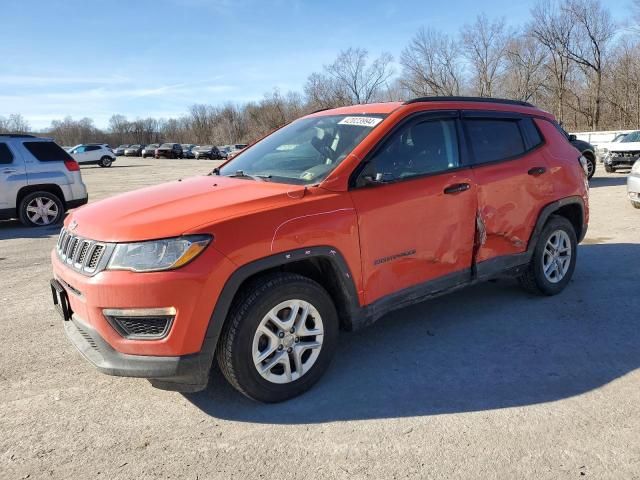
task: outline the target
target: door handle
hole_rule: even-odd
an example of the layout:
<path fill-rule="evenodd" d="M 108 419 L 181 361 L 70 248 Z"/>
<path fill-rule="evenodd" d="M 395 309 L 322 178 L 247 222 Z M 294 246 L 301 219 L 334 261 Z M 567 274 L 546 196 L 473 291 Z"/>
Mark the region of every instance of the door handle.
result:
<path fill-rule="evenodd" d="M 457 183 L 459 184 L 454 184 L 449 186 L 444 189 L 444 193 L 447 194 L 454 194 L 458 193 L 463 192 L 470 189 L 470 185 L 467 183 Z"/>
<path fill-rule="evenodd" d="M 3 170 L 2 169 L 2 173 L 7 174 L 15 173 L 18 171 L 15 169 L 7 168 Z"/>
<path fill-rule="evenodd" d="M 538 176 L 543 174 L 546 172 L 546 168 L 544 167 L 534 167 L 530 169 L 529 169 L 527 173 L 532 176 Z"/>

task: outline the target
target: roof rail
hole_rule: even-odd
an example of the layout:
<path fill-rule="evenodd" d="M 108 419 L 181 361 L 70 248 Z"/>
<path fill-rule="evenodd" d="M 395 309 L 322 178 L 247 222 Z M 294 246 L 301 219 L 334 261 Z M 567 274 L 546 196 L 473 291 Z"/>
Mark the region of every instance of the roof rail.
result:
<path fill-rule="evenodd" d="M 505 99 L 501 98 L 483 97 L 455 96 L 430 96 L 426 97 L 418 97 L 404 102 L 404 105 L 423 102 L 436 102 L 447 101 L 468 102 L 493 103 L 515 105 L 527 107 L 534 107 L 534 105 L 524 101 Z"/>
<path fill-rule="evenodd" d="M 33 135 L 27 134 L 16 134 L 2 133 L 1 135 L 0 133 L 0 137 L 20 138 L 37 138 Z"/>

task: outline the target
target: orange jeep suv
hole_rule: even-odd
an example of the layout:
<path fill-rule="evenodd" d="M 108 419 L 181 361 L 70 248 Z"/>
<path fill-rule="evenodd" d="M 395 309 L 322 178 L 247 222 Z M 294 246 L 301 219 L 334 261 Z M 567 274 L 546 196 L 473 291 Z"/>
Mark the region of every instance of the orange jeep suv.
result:
<path fill-rule="evenodd" d="M 67 336 L 85 358 L 106 374 L 147 378 L 158 388 L 192 392 L 205 388 L 215 359 L 229 383 L 248 397 L 265 402 L 283 401 L 309 389 L 326 370 L 336 348 L 339 330 L 356 330 L 390 311 L 482 281 L 505 275 L 516 276 L 527 290 L 545 295 L 555 295 L 565 289 L 575 269 L 578 243 L 585 237 L 588 220 L 588 189 L 583 160 L 550 114 L 524 102 L 461 97 L 430 97 L 405 102 L 359 105 L 315 112 L 289 124 L 262 139 L 208 175 L 137 190 L 82 207 L 69 215 L 51 256 L 54 278 L 51 282 L 53 302 L 62 315 Z"/>

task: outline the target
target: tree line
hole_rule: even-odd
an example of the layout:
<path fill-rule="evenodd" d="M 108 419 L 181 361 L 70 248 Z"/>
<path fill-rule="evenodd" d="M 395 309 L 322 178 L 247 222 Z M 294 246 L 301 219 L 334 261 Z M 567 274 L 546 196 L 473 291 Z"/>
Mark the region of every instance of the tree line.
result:
<path fill-rule="evenodd" d="M 315 110 L 361 103 L 407 100 L 414 97 L 461 95 L 508 98 L 530 102 L 554 114 L 567 130 L 640 129 L 640 0 L 634 0 L 634 15 L 622 25 L 614 21 L 609 10 L 598 0 L 541 0 L 530 10 L 530 22 L 516 27 L 509 25 L 504 18 L 490 18 L 481 14 L 473 22 L 464 24 L 456 34 L 449 34 L 432 27 L 419 29 L 396 59 L 387 52 L 373 58 L 365 48 L 353 47 L 341 51 L 332 63 L 309 75 L 302 92 L 282 93 L 277 90 L 265 95 L 261 101 L 217 106 L 204 104 L 191 106 L 187 114 L 178 118 L 162 119 L 150 118 L 129 120 L 121 114 L 112 116 L 106 129 L 97 128 L 90 118 L 54 120 L 46 133 L 62 144 L 71 145 L 92 141 L 112 144 L 174 142 L 218 145 L 253 141 L 297 117 Z M 29 131 L 29 126 L 19 114 L 0 118 L 0 131 Z"/>

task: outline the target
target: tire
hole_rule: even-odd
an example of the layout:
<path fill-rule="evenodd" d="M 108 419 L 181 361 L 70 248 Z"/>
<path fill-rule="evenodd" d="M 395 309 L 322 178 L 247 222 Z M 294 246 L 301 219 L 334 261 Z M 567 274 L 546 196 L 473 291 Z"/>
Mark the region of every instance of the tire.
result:
<path fill-rule="evenodd" d="M 596 169 L 596 163 L 595 158 L 590 155 L 584 155 L 587 161 L 587 171 L 588 169 L 587 177 L 589 180 L 594 176 Z"/>
<path fill-rule="evenodd" d="M 112 166 L 113 161 L 110 157 L 106 156 L 105 156 L 100 159 L 100 164 L 99 162 L 100 167 L 104 167 L 107 168 Z"/>
<path fill-rule="evenodd" d="M 615 172 L 615 168 L 612 167 L 612 166 L 605 164 L 604 167 L 606 172 L 609 173 L 613 173 Z"/>
<path fill-rule="evenodd" d="M 519 278 L 520 283 L 524 289 L 534 294 L 551 296 L 559 293 L 568 285 L 574 271 L 577 257 L 577 242 L 576 233 L 571 222 L 564 217 L 553 215 L 546 223 L 539 237 L 530 263 L 527 269 Z M 570 248 L 570 256 L 566 265 L 567 260 L 563 261 L 566 256 L 560 255 L 560 266 L 552 268 L 551 274 L 545 275 L 545 263 L 549 261 L 550 254 L 547 250 L 547 245 L 555 234 L 557 238 L 564 239 Z M 551 266 L 559 264 L 551 261 Z M 564 272 L 560 277 L 560 271 Z"/>
<path fill-rule="evenodd" d="M 60 198 L 52 193 L 44 191 L 38 191 L 27 195 L 21 201 L 19 207 L 19 219 L 25 226 L 34 227 L 41 227 L 55 225 L 61 222 L 64 216 L 65 208 Z M 34 212 L 35 209 L 40 209 L 39 212 Z"/>
<path fill-rule="evenodd" d="M 640 202 L 632 201 L 631 202 L 633 207 L 637 209 L 640 209 Z"/>
<path fill-rule="evenodd" d="M 246 286 L 234 302 L 224 326 L 216 354 L 221 371 L 230 384 L 241 393 L 253 400 L 270 403 L 283 401 L 298 396 L 313 386 L 328 368 L 337 344 L 339 323 L 335 307 L 329 295 L 318 283 L 301 275 L 280 272 L 260 277 Z M 310 305 L 307 318 L 312 322 L 310 328 L 306 320 L 300 324 L 302 317 L 300 313 L 295 317 L 292 324 L 298 326 L 298 332 L 284 334 L 270 319 L 268 314 L 280 308 L 286 318 L 291 315 L 293 308 L 281 306 L 289 302 Z M 323 335 L 295 337 L 296 333 L 309 328 L 323 332 Z M 262 326 L 261 331 L 269 328 L 270 335 L 260 335 L 257 330 Z M 313 343 L 321 346 L 315 349 L 303 348 Z M 256 356 L 269 354 L 263 361 L 255 360 Z M 297 351 L 301 367 L 297 367 L 295 361 Z M 266 373 L 261 374 L 256 365 L 262 366 Z M 285 363 L 272 363 L 279 358 Z M 289 365 L 288 376 L 285 365 Z M 258 349 L 262 345 L 264 350 Z"/>

